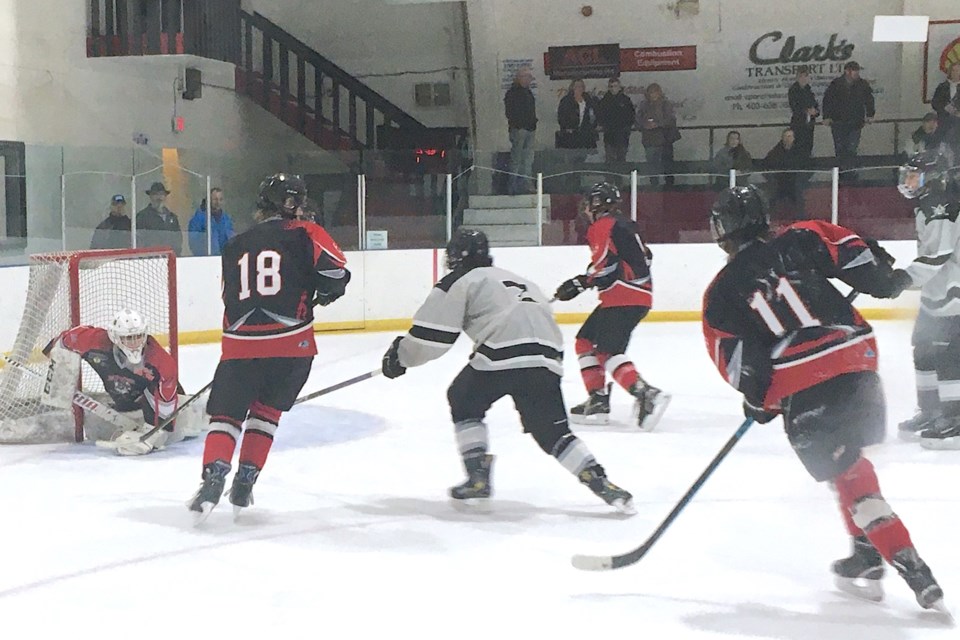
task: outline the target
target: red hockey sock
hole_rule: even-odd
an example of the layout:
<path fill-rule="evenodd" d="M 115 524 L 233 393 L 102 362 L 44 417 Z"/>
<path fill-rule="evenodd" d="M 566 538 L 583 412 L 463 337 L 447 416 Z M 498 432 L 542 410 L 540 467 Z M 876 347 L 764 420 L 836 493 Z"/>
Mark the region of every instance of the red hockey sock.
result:
<path fill-rule="evenodd" d="M 580 371 L 587 391 L 590 393 L 597 391 L 603 388 L 605 384 L 605 374 L 603 365 L 598 356 L 594 351 L 594 345 L 586 339 L 581 338 L 577 338 L 575 342 L 575 352 L 577 353 L 580 366 Z"/>
<path fill-rule="evenodd" d="M 888 561 L 901 549 L 913 546 L 907 529 L 883 497 L 873 465 L 865 458 L 860 458 L 857 462 L 836 478 L 834 482 L 839 494 L 841 508 L 850 514 L 849 531 L 860 529 L 884 558 Z"/>
<path fill-rule="evenodd" d="M 639 375 L 633 363 L 623 354 L 617 354 L 610 357 L 606 363 L 606 368 L 610 371 L 613 378 L 623 389 L 630 391 L 639 380 Z"/>
<path fill-rule="evenodd" d="M 246 429 L 243 436 L 239 458 L 239 463 L 251 463 L 259 469 L 263 469 L 272 444 L 277 425 L 257 418 L 250 418 L 247 422 Z"/>
<path fill-rule="evenodd" d="M 205 466 L 218 459 L 225 460 L 228 464 L 232 459 L 236 444 L 236 439 L 230 434 L 224 431 L 216 430 L 211 430 L 206 437 L 203 456 L 203 465 Z"/>

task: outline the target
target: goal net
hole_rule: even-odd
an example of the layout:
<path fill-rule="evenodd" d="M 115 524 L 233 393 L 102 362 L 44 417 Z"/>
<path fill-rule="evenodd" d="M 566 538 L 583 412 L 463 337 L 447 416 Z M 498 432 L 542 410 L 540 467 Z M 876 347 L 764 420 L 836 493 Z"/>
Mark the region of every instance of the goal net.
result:
<path fill-rule="evenodd" d="M 120 309 L 131 308 L 142 314 L 152 335 L 177 358 L 176 269 L 175 255 L 169 249 L 120 249 L 113 250 L 61 252 L 35 255 L 30 257 L 29 280 L 22 318 L 12 349 L 5 357 L 0 370 L 0 443 L 46 442 L 71 439 L 83 441 L 83 412 L 75 407 L 72 412 L 49 408 L 40 402 L 46 376 L 48 361 L 42 352 L 48 343 L 66 330 L 79 325 L 88 325 L 106 328 Z M 86 394 L 104 392 L 103 384 L 92 368 L 84 362 L 79 386 Z"/>

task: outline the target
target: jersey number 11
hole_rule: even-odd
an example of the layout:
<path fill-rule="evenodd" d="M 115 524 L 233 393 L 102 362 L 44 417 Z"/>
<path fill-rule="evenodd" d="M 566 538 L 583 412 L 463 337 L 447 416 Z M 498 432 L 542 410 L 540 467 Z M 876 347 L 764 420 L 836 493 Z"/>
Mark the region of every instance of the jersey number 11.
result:
<path fill-rule="evenodd" d="M 775 290 L 779 297 L 784 300 L 803 327 L 819 326 L 821 322 L 811 314 L 794 288 L 786 277 L 781 276 L 778 285 Z M 755 310 L 774 335 L 779 337 L 786 333 L 786 329 L 765 298 L 761 291 L 755 291 L 748 305 Z"/>

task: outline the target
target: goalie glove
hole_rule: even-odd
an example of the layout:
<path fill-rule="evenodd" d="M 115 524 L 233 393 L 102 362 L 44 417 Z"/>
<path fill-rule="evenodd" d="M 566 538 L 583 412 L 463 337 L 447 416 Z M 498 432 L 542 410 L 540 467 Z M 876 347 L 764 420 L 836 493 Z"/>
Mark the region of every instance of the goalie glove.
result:
<path fill-rule="evenodd" d="M 553 297 L 560 301 L 567 301 L 573 299 L 589 287 L 587 275 L 579 275 L 562 283 L 557 289 Z"/>
<path fill-rule="evenodd" d="M 393 342 L 384 355 L 382 361 L 382 372 L 385 377 L 392 379 L 402 376 L 406 372 L 406 368 L 400 363 L 398 350 L 400 342 L 403 340 L 403 336 L 398 336 Z"/>
<path fill-rule="evenodd" d="M 41 402 L 45 405 L 68 410 L 73 404 L 73 395 L 77 388 L 80 373 L 81 359 L 79 354 L 63 347 L 58 339 L 49 352 L 50 362 L 48 369 Z"/>
<path fill-rule="evenodd" d="M 117 454 L 125 456 L 144 455 L 163 448 L 170 436 L 170 432 L 164 430 L 160 430 L 141 442 L 140 439 L 145 431 L 128 431 L 121 434 L 114 441 Z M 149 430 L 149 426 L 145 425 L 144 428 Z"/>

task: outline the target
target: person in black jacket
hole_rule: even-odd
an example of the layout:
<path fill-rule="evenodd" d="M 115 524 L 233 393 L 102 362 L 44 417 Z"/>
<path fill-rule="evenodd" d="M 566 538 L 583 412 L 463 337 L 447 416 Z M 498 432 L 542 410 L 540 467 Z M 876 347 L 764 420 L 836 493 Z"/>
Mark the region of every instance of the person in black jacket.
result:
<path fill-rule="evenodd" d="M 960 63 L 954 63 L 947 70 L 947 78 L 937 86 L 931 101 L 931 106 L 937 114 L 940 128 L 955 157 L 960 158 Z"/>
<path fill-rule="evenodd" d="M 823 97 L 823 124 L 831 126 L 835 152 L 841 170 L 849 170 L 853 167 L 857 154 L 863 125 L 871 123 L 875 114 L 875 105 L 872 89 L 868 83 L 860 77 L 860 65 L 854 61 L 845 63 L 843 75 L 833 80 L 828 87 Z M 849 179 L 854 177 L 852 172 L 848 171 L 844 177 Z"/>
<path fill-rule="evenodd" d="M 537 124 L 535 97 L 530 87 L 534 78 L 530 66 L 520 66 L 516 72 L 513 83 L 504 96 L 505 114 L 507 119 L 509 137 L 511 144 L 510 178 L 508 184 L 508 190 L 511 195 L 529 193 L 531 184 L 529 180 L 533 170 L 535 133 Z"/>
<path fill-rule="evenodd" d="M 808 67 L 802 66 L 797 71 L 796 80 L 788 90 L 788 99 L 792 114 L 790 123 L 796 138 L 796 145 L 799 151 L 810 157 L 812 153 L 816 120 L 820 113 L 818 104 L 811 87 Z"/>
<path fill-rule="evenodd" d="M 768 182 L 769 207 L 771 211 L 779 200 L 789 200 L 793 205 L 792 215 L 798 218 L 803 218 L 804 206 L 802 192 L 809 175 L 799 170 L 805 169 L 808 164 L 808 156 L 797 145 L 794 132 L 790 127 L 782 132 L 781 141 L 770 150 L 763 161 L 763 170 L 773 172 L 763 175 Z"/>
<path fill-rule="evenodd" d="M 571 82 L 567 93 L 559 102 L 557 114 L 559 130 L 556 142 L 557 148 L 572 149 L 595 149 L 598 137 L 597 126 L 596 104 L 592 96 L 586 92 L 585 82 L 581 79 L 576 79 Z M 585 158 L 587 154 L 583 154 L 576 157 Z"/>
<path fill-rule="evenodd" d="M 168 209 L 165 205 L 166 196 L 170 193 L 161 182 L 154 182 L 146 193 L 150 198 L 150 204 L 137 213 L 137 246 L 142 248 L 149 247 L 171 247 L 177 256 L 182 255 L 183 234 L 177 216 Z"/>
<path fill-rule="evenodd" d="M 609 78 L 607 92 L 599 102 L 597 110 L 597 116 L 598 124 L 602 127 L 606 162 L 625 162 L 631 130 L 633 126 L 635 117 L 635 107 L 629 96 L 623 93 L 619 77 Z"/>
<path fill-rule="evenodd" d="M 97 226 L 93 234 L 90 249 L 118 249 L 131 247 L 131 220 L 125 211 L 126 203 L 125 197 L 120 193 L 111 198 L 109 215 Z"/>

